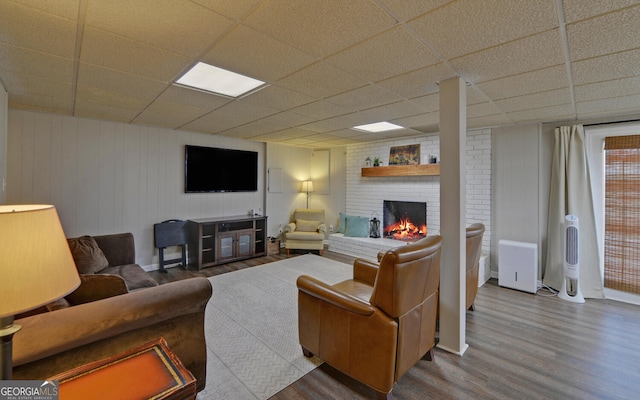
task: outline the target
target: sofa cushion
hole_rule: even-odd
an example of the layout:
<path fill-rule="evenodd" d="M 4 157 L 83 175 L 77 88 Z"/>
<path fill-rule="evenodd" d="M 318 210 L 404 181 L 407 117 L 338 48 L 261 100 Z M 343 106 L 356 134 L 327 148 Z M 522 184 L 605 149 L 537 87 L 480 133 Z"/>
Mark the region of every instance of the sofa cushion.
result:
<path fill-rule="evenodd" d="M 346 237 L 369 237 L 369 220 L 367 217 L 351 216 L 346 216 L 346 229 L 344 235 Z"/>
<path fill-rule="evenodd" d="M 306 232 L 317 232 L 319 225 L 323 222 L 319 221 L 299 219 L 296 220 L 296 229 L 297 231 Z"/>
<path fill-rule="evenodd" d="M 89 236 L 83 236 L 78 238 L 67 239 L 68 244 L 70 249 L 79 274 L 92 274 L 100 272 L 109 266 L 109 263 L 101 249 L 98 246 L 95 240 Z"/>
<path fill-rule="evenodd" d="M 109 267 L 100 272 L 102 274 L 111 274 L 118 275 L 123 278 L 129 291 L 150 287 L 158 286 L 158 283 L 137 264 L 128 264 L 119 266 Z"/>

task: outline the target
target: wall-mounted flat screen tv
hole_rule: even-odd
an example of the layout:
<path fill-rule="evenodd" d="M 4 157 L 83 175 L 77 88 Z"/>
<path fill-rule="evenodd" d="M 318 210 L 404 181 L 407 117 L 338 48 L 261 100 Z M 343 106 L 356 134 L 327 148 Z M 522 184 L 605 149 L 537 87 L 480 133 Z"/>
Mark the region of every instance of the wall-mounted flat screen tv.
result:
<path fill-rule="evenodd" d="M 185 193 L 230 192 L 242 192 L 257 191 L 258 185 L 258 152 L 250 151 L 185 145 Z"/>

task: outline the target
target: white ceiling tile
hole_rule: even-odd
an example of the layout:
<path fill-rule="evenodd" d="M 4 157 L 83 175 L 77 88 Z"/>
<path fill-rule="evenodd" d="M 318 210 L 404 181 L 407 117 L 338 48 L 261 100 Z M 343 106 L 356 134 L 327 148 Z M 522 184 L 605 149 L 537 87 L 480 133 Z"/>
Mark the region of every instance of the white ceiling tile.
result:
<path fill-rule="evenodd" d="M 180 72 L 193 62 L 187 57 L 131 40 L 122 38 L 106 32 L 86 27 L 84 33 L 81 57 L 81 62 L 92 64 L 166 82 L 171 82 L 177 78 Z"/>
<path fill-rule="evenodd" d="M 254 121 L 279 112 L 281 111 L 276 108 L 270 107 L 266 105 L 246 102 L 240 99 L 228 103 L 222 107 L 216 110 L 216 112 L 228 113 L 228 114 L 241 116 L 250 121 Z"/>
<path fill-rule="evenodd" d="M 505 43 L 558 27 L 554 1 L 473 0 L 462 0 L 450 3 L 408 23 L 423 39 L 429 43 L 442 55 L 447 58 L 453 58 Z"/>
<path fill-rule="evenodd" d="M 56 113 L 69 114 L 73 114 L 73 105 L 74 95 L 71 83 L 49 80 L 37 77 L 27 76 L 6 75 L 1 71 L 3 75 L 3 81 L 5 88 L 9 94 L 8 98 L 10 107 L 23 108 L 29 108 L 41 111 L 47 111 Z"/>
<path fill-rule="evenodd" d="M 204 114 L 203 109 L 172 103 L 159 101 L 155 101 L 135 118 L 133 123 L 160 126 L 175 129 L 180 127 L 198 118 Z"/>
<path fill-rule="evenodd" d="M 309 123 L 314 121 L 314 119 L 291 111 L 284 111 L 279 113 L 271 115 L 260 120 L 260 121 L 271 122 L 282 126 L 295 127 Z"/>
<path fill-rule="evenodd" d="M 543 120 L 550 121 L 561 120 L 575 118 L 575 111 L 573 105 L 569 104 L 546 107 L 541 108 L 526 110 L 511 112 L 507 113 L 508 117 L 515 122 L 526 122 Z"/>
<path fill-rule="evenodd" d="M 396 23 L 394 19 L 372 2 L 368 0 L 354 0 L 337 2 L 333 0 L 283 1 L 267 0 L 253 13 L 244 20 L 247 25 L 280 41 L 291 45 L 300 50 L 306 51 L 318 57 L 323 57 L 352 45 L 390 27 Z"/>
<path fill-rule="evenodd" d="M 86 118 L 98 119 L 128 123 L 132 121 L 139 111 L 136 108 L 135 100 L 129 99 L 108 94 L 104 97 L 98 90 L 80 87 L 79 86 L 75 105 L 74 116 Z"/>
<path fill-rule="evenodd" d="M 200 4 L 209 9 L 234 20 L 238 20 L 249 14 L 255 6 L 263 0 L 235 0 L 231 1 L 227 0 L 192 0 L 196 3 Z"/>
<path fill-rule="evenodd" d="M 562 5 L 564 13 L 565 21 L 569 23 L 588 18 L 601 14 L 605 14 L 612 11 L 638 4 L 638 0 L 617 0 L 613 1 L 593 0 L 562 0 Z"/>
<path fill-rule="evenodd" d="M 355 123 L 349 123 L 354 119 L 353 114 L 348 114 L 342 116 L 320 120 L 307 124 L 300 126 L 300 128 L 318 133 L 336 131 L 334 130 L 348 129 L 359 124 Z M 348 118 L 349 118 L 346 123 L 344 118 Z"/>
<path fill-rule="evenodd" d="M 313 97 L 320 99 L 332 96 L 341 93 L 366 85 L 366 81 L 354 76 L 324 62 L 318 62 L 276 82 L 279 86 L 283 86 L 294 91 Z"/>
<path fill-rule="evenodd" d="M 571 60 L 578 60 L 634 49 L 640 47 L 640 5 L 622 11 L 604 15 L 574 24 L 570 24 L 566 26 L 569 51 Z"/>
<path fill-rule="evenodd" d="M 623 121 L 640 120 L 640 111 L 639 113 L 636 107 L 631 109 L 619 109 L 612 113 L 610 110 L 599 110 L 595 112 L 591 113 L 585 113 L 579 114 L 579 118 L 584 120 L 597 119 L 601 121 L 604 120 L 612 122 Z"/>
<path fill-rule="evenodd" d="M 85 21 L 88 26 L 134 40 L 190 57 L 196 57 L 208 48 L 210 44 L 232 26 L 232 21 L 201 6 L 185 0 L 160 1 L 152 0 L 111 0 L 107 1 L 90 1 L 87 8 Z"/>
<path fill-rule="evenodd" d="M 132 115 L 132 119 L 141 111 L 142 111 L 147 104 L 145 99 L 140 97 L 130 96 L 120 93 L 108 91 L 93 87 L 78 85 L 76 99 L 76 106 L 86 102 L 119 108 L 124 109 L 129 109 Z"/>
<path fill-rule="evenodd" d="M 157 97 L 157 100 L 164 102 L 182 105 L 210 111 L 219 108 L 234 100 L 221 96 L 213 95 L 213 94 L 190 89 L 175 85 L 171 85 Z"/>
<path fill-rule="evenodd" d="M 243 128 L 243 126 L 240 126 L 226 131 L 225 130 L 223 135 L 239 139 L 251 139 L 253 137 L 261 135 L 258 133 L 251 132 Z"/>
<path fill-rule="evenodd" d="M 451 0 L 379 0 L 378 2 L 384 6 L 394 17 L 401 21 L 408 21 L 437 8 L 449 2 Z"/>
<path fill-rule="evenodd" d="M 344 93 L 325 99 L 328 101 L 348 109 L 355 111 L 361 110 L 398 102 L 403 100 L 403 99 L 391 92 L 377 85 L 372 84 Z"/>
<path fill-rule="evenodd" d="M 424 131 L 425 127 L 438 127 L 439 123 L 439 112 L 431 112 L 413 116 L 396 119 L 389 121 L 398 125 L 422 131 Z"/>
<path fill-rule="evenodd" d="M 250 28 L 239 24 L 200 59 L 204 62 L 267 82 L 273 82 L 317 61 L 317 58 L 296 49 L 291 46 L 259 33 Z"/>
<path fill-rule="evenodd" d="M 579 102 L 576 104 L 577 110 L 579 115 L 597 112 L 623 110 L 632 110 L 640 111 L 640 94 L 634 94 L 636 95 L 622 96 L 612 98 L 595 100 L 583 102 Z"/>
<path fill-rule="evenodd" d="M 391 120 L 425 113 L 423 109 L 410 101 L 402 101 L 395 103 L 389 104 L 372 108 L 359 112 L 358 114 L 365 122 L 362 123 L 370 123 Z"/>
<path fill-rule="evenodd" d="M 403 27 L 399 26 L 358 44 L 327 58 L 327 62 L 353 74 L 373 82 L 380 81 L 418 69 L 424 66 L 438 63 L 439 59 L 425 46 L 413 36 Z"/>
<path fill-rule="evenodd" d="M 467 85 L 466 89 L 466 105 L 472 105 L 485 102 L 489 100 L 487 96 L 475 85 Z"/>
<path fill-rule="evenodd" d="M 590 83 L 599 82 L 631 77 L 640 75 L 638 68 L 640 64 L 640 48 L 634 50 L 602 56 L 590 59 L 574 62 L 572 64 L 572 72 L 574 84 L 579 85 Z"/>
<path fill-rule="evenodd" d="M 576 101 L 581 102 L 592 100 L 605 99 L 614 97 L 631 95 L 640 93 L 640 76 L 633 77 L 616 80 L 576 86 L 574 90 L 576 99 Z"/>
<path fill-rule="evenodd" d="M 439 93 L 427 95 L 411 99 L 410 101 L 416 105 L 424 112 L 431 112 L 439 110 Z"/>
<path fill-rule="evenodd" d="M 78 76 L 77 83 L 82 86 L 96 88 L 108 92 L 118 93 L 122 95 L 144 99 L 143 103 L 148 103 L 150 99 L 157 97 L 167 87 L 167 83 L 134 75 L 119 71 L 104 68 L 84 63 L 80 63 L 78 70 Z"/>
<path fill-rule="evenodd" d="M 73 58 L 75 50 L 76 25 L 75 21 L 66 19 L 25 6 L 7 1 L 0 1 L 0 42 L 10 44 L 19 47 L 27 48 L 68 58 Z"/>
<path fill-rule="evenodd" d="M 438 82 L 455 77 L 459 75 L 445 63 L 441 63 L 427 67 L 376 83 L 406 99 L 410 99 L 433 93 L 438 92 Z"/>
<path fill-rule="evenodd" d="M 52 14 L 56 16 L 71 20 L 75 20 L 78 16 L 78 12 L 80 3 L 80 0 L 11 0 L 12 2 L 45 12 L 45 13 Z"/>
<path fill-rule="evenodd" d="M 569 88 L 562 88 L 528 95 L 520 96 L 499 100 L 495 102 L 498 107 L 505 112 L 509 112 L 553 106 L 572 103 Z"/>
<path fill-rule="evenodd" d="M 501 114 L 501 110 L 494 104 L 489 102 L 484 102 L 486 103 L 481 103 L 468 106 L 466 107 L 467 118 L 471 119 L 472 118 L 489 116 L 499 114 Z"/>
<path fill-rule="evenodd" d="M 288 128 L 288 126 L 266 121 L 261 120 L 246 124 L 236 128 L 228 130 L 237 137 L 235 133 L 240 133 L 248 135 L 247 137 L 251 137 L 268 133 L 279 131 Z"/>
<path fill-rule="evenodd" d="M 50 53 L 44 53 L 26 48 L 0 43 L 0 53 L 3 57 L 0 57 L 0 69 L 11 73 L 33 76 L 71 83 L 74 79 L 73 70 L 74 67 L 72 59 L 57 56 Z"/>
<path fill-rule="evenodd" d="M 254 93 L 243 98 L 239 101 L 255 104 L 264 105 L 274 109 L 283 110 L 293 108 L 316 101 L 315 98 L 299 93 L 274 84 L 275 85 L 270 85 Z"/>
<path fill-rule="evenodd" d="M 559 65 L 553 67 L 537 70 L 503 78 L 483 82 L 475 85 L 490 98 L 496 100 L 520 96 L 533 93 L 542 92 L 569 86 L 569 81 L 565 65 Z"/>
<path fill-rule="evenodd" d="M 339 106 L 327 101 L 322 100 L 294 108 L 292 111 L 312 118 L 320 120 L 336 116 L 347 114 L 353 112 L 353 111 L 341 106 Z"/>
<path fill-rule="evenodd" d="M 508 117 L 503 114 L 498 114 L 494 115 L 482 116 L 467 119 L 467 128 L 474 129 L 488 127 L 508 125 L 512 125 L 513 123 Z"/>
<path fill-rule="evenodd" d="M 564 64 L 564 57 L 559 30 L 555 29 L 504 44 L 465 56 L 451 60 L 453 67 L 460 72 L 465 81 L 476 83 L 522 73 L 553 66 Z"/>
<path fill-rule="evenodd" d="M 248 123 L 256 119 L 251 116 L 233 114 L 216 110 L 205 115 L 200 118 L 181 127 L 183 129 L 196 131 L 200 132 L 217 133 L 228 130 L 234 127 Z"/>

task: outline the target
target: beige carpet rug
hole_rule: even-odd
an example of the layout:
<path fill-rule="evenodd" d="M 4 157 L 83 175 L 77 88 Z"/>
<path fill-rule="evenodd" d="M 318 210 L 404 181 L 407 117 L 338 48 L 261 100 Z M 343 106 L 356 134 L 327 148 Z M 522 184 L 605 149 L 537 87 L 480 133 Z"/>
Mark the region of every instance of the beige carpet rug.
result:
<path fill-rule="evenodd" d="M 339 282 L 352 277 L 352 266 L 315 255 L 308 254 L 293 258 L 212 277 L 213 294 L 206 311 L 205 324 L 208 351 L 207 386 L 198 396 L 198 400 L 222 399 L 229 400 L 264 400 L 278 392 L 321 364 L 316 357 L 309 359 L 303 356 L 298 340 L 297 325 L 297 297 L 296 278 L 302 274 L 310 275 L 330 284 Z"/>

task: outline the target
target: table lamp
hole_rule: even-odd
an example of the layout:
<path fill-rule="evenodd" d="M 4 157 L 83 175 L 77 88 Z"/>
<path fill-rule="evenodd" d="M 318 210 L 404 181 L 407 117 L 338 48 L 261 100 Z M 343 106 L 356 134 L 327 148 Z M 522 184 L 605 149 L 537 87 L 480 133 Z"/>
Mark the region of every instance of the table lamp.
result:
<path fill-rule="evenodd" d="M 313 192 L 313 183 L 311 180 L 307 180 L 302 182 L 302 187 L 301 192 L 306 193 L 307 201 L 307 210 L 309 207 L 309 196 L 310 192 Z"/>
<path fill-rule="evenodd" d="M 70 293 L 80 285 L 80 279 L 55 208 L 51 205 L 0 205 L 0 380 L 10 380 L 12 375 L 12 336 L 22 327 L 14 324 L 14 315 L 45 305 Z"/>

